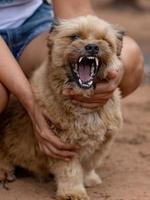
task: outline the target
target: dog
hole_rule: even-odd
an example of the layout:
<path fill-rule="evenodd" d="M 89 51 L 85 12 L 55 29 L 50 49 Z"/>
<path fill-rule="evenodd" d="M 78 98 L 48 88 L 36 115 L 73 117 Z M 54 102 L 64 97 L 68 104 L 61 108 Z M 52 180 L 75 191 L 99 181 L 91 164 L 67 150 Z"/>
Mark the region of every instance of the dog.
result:
<path fill-rule="evenodd" d="M 12 171 L 14 171 L 15 166 L 20 166 L 38 174 L 46 176 L 50 173 L 54 174 L 57 185 L 57 200 L 87 200 L 89 199 L 85 186 L 90 187 L 101 183 L 101 180 L 95 170 L 100 167 L 102 162 L 108 153 L 112 143 L 120 129 L 122 122 L 122 115 L 120 102 L 121 98 L 119 89 L 116 89 L 112 97 L 104 106 L 100 106 L 92 109 L 86 108 L 73 104 L 71 99 L 62 94 L 65 88 L 69 88 L 73 90 L 78 94 L 86 97 L 90 97 L 94 94 L 94 90 L 98 81 L 106 80 L 108 70 L 113 69 L 122 69 L 122 63 L 120 57 L 123 35 L 123 31 L 104 21 L 95 16 L 88 16 L 83 16 L 67 20 L 61 20 L 54 26 L 48 38 L 48 46 L 49 52 L 47 58 L 41 66 L 34 72 L 30 81 L 36 98 L 40 105 L 44 107 L 53 118 L 56 124 L 64 123 L 65 129 L 58 128 L 54 123 L 51 127 L 52 130 L 64 143 L 75 144 L 81 147 L 78 154 L 69 163 L 58 159 L 50 158 L 40 151 L 32 126 L 31 120 L 22 106 L 16 101 L 12 102 L 1 116 L 0 135 L 0 180 L 5 181 L 10 179 Z"/>

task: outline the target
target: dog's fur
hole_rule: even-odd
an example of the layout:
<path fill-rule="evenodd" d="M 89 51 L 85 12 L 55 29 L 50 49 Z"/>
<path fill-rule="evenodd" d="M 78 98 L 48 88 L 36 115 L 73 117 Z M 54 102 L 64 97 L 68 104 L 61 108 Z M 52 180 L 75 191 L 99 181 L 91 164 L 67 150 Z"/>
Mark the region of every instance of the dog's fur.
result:
<path fill-rule="evenodd" d="M 107 154 L 112 142 L 119 130 L 122 120 L 120 104 L 120 96 L 118 88 L 114 93 L 112 98 L 102 107 L 91 109 L 81 107 L 73 104 L 70 98 L 63 95 L 62 92 L 64 88 L 71 88 L 81 95 L 88 96 L 92 95 L 94 90 L 93 87 L 86 89 L 81 88 L 72 80 L 67 79 L 71 76 L 69 63 L 78 59 L 78 57 L 84 54 L 84 46 L 89 43 L 95 43 L 99 46 L 101 51 L 98 56 L 101 61 L 101 65 L 97 77 L 100 80 L 105 79 L 108 69 L 112 68 L 117 69 L 123 66 L 122 65 L 119 57 L 120 53 L 123 34 L 118 30 L 108 23 L 93 16 L 81 17 L 64 21 L 54 27 L 48 39 L 49 52 L 49 56 L 43 65 L 39 67 L 33 75 L 31 82 L 36 98 L 39 102 L 49 113 L 53 118 L 56 123 L 64 125 L 65 129 L 63 130 L 54 125 L 51 127 L 53 131 L 64 143 L 77 144 L 81 146 L 78 156 L 68 162 L 51 158 L 49 158 L 40 151 L 37 141 L 35 137 L 30 118 L 20 104 L 15 102 L 10 104 L 0 119 L 0 180 L 9 179 L 9 175 L 14 169 L 16 165 L 26 168 L 38 174 L 46 175 L 51 172 L 55 176 L 57 184 L 57 198 L 61 200 L 85 200 L 89 199 L 84 186 L 93 186 L 102 182 L 94 170 L 99 167 L 103 159 Z M 70 34 L 80 34 L 81 38 L 71 42 Z"/>

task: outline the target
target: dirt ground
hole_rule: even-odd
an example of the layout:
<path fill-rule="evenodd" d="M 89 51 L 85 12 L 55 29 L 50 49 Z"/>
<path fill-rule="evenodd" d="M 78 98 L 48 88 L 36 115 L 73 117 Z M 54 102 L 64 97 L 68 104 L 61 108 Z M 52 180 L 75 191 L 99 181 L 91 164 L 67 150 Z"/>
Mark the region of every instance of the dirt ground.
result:
<path fill-rule="evenodd" d="M 102 185 L 89 189 L 88 192 L 92 200 L 150 200 L 150 76 L 147 75 L 147 81 L 140 86 L 138 90 L 128 97 L 123 100 L 123 105 L 124 125 L 121 132 L 112 148 L 110 156 L 105 161 L 102 166 L 98 171 L 98 173 L 101 177 L 103 181 Z M 133 12 L 132 10 L 120 12 L 111 9 L 105 10 L 106 9 L 99 10 L 97 7 L 97 11 L 100 16 L 114 23 L 117 23 L 125 27 L 128 31 L 139 43 L 145 55 L 150 55 L 150 46 L 149 42 L 150 36 L 150 17 L 149 13 L 145 13 Z M 40 182 L 34 178 L 29 176 L 18 177 L 17 181 L 9 185 L 10 190 L 6 191 L 0 186 L 0 200 L 50 200 L 54 199 L 55 193 L 55 185 L 53 179 L 46 183 Z M 147 2 L 143 0 L 142 3 Z M 148 62 L 149 67 L 150 70 L 150 66 Z"/>

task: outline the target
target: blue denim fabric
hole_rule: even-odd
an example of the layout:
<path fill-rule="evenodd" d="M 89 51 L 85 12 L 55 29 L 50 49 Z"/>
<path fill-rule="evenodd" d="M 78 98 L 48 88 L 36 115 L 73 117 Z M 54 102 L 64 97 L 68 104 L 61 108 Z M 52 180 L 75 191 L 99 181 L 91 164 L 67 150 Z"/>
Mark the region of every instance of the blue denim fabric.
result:
<path fill-rule="evenodd" d="M 4 30 L 0 30 L 0 34 L 7 44 L 15 58 L 18 60 L 24 49 L 29 43 L 30 41 L 43 32 L 48 31 L 49 31 L 53 23 L 53 12 L 52 5 L 51 5 L 44 3 L 34 12 L 34 14 L 25 21 L 22 25 L 17 28 Z"/>

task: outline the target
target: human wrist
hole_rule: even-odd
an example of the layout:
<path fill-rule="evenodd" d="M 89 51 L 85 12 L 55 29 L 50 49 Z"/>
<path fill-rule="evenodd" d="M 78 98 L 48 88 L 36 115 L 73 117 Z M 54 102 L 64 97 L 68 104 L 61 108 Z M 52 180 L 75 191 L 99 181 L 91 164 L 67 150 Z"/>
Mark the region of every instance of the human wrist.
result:
<path fill-rule="evenodd" d="M 28 90 L 25 90 L 19 93 L 19 95 L 17 97 L 20 102 L 24 107 L 27 111 L 29 113 L 30 113 L 34 110 L 34 106 L 36 103 L 34 95 L 31 89 L 26 89 Z"/>
<path fill-rule="evenodd" d="M 93 15 L 95 15 L 95 13 L 93 9 L 92 8 L 91 4 L 89 0 L 81 0 L 83 1 L 75 0 L 77 1 L 71 0 L 66 3 L 65 0 L 59 1 L 61 0 L 53 0 L 54 12 L 56 17 L 62 19 L 68 19 L 80 16 Z M 65 7 L 64 5 L 65 2 Z"/>
<path fill-rule="evenodd" d="M 75 11 L 75 10 L 70 11 L 67 13 L 60 13 L 59 16 L 60 19 L 67 19 L 83 16 L 92 15 L 96 15 L 95 12 L 91 9 L 86 8 L 88 9 L 80 9 L 79 7 L 79 9 Z"/>

